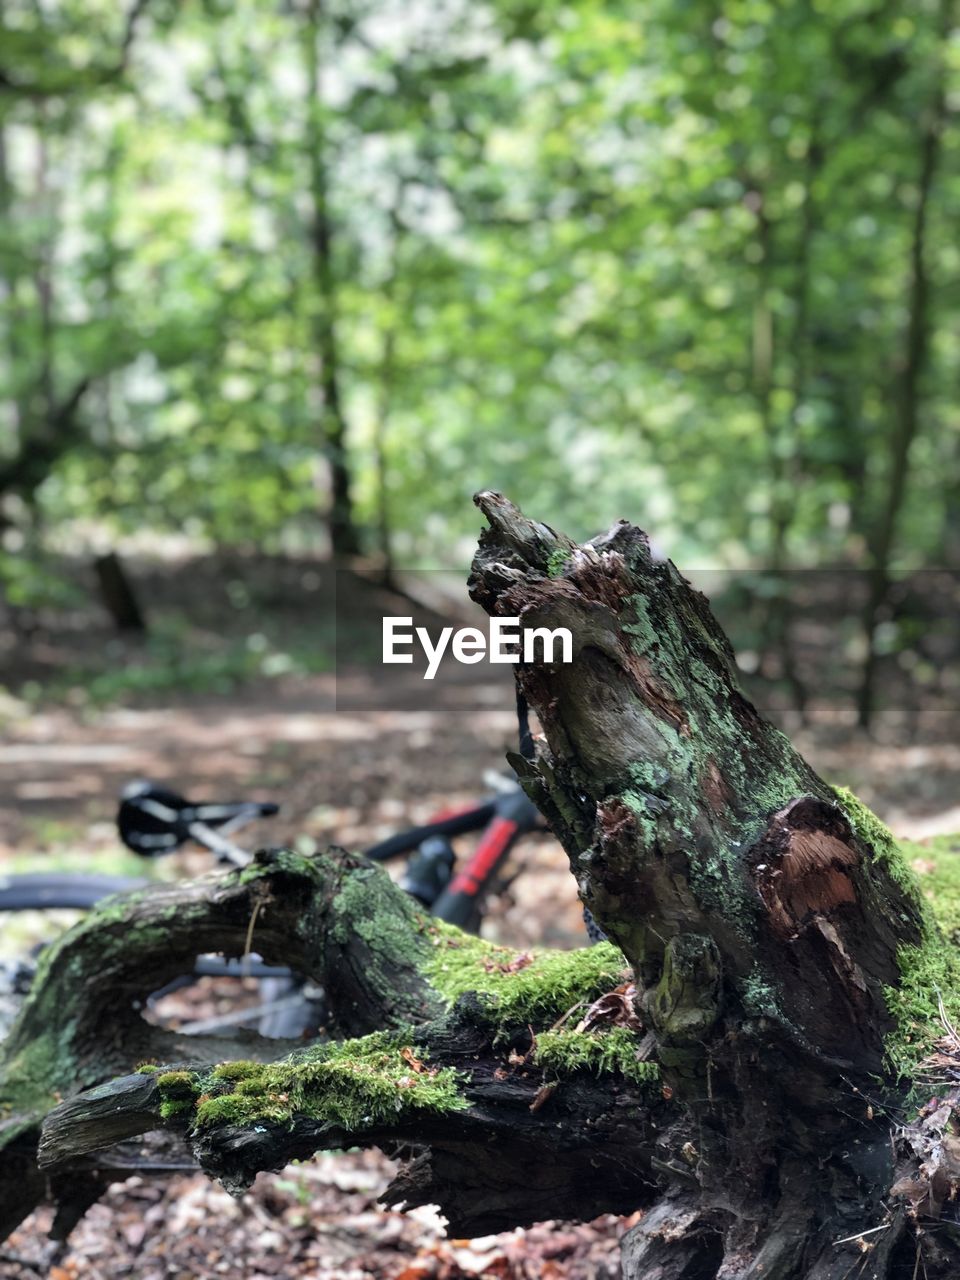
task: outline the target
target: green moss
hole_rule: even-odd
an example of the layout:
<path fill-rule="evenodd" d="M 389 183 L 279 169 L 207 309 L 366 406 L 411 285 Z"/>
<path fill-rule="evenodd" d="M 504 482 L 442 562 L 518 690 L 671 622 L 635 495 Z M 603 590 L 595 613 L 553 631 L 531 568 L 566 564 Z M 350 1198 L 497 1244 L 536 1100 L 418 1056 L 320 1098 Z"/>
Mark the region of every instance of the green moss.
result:
<path fill-rule="evenodd" d="M 639 1040 L 636 1034 L 627 1027 L 616 1027 L 604 1031 L 582 1032 L 565 1029 L 544 1031 L 537 1035 L 533 1061 L 549 1073 L 561 1076 L 584 1070 L 600 1073 L 618 1074 L 637 1085 L 654 1086 L 659 1082 L 660 1074 L 658 1064 L 639 1060 L 637 1054 Z"/>
<path fill-rule="evenodd" d="M 250 864 L 236 872 L 236 883 L 247 884 L 278 872 L 284 872 L 301 878 L 316 879 L 324 867 L 324 857 L 304 854 L 292 848 L 284 847 L 262 850 Z"/>
<path fill-rule="evenodd" d="M 562 574 L 564 566 L 570 558 L 572 552 L 568 549 L 563 547 L 556 547 L 550 554 L 547 560 L 547 573 L 550 578 L 557 578 Z"/>
<path fill-rule="evenodd" d="M 886 1040 L 888 1060 L 901 1076 L 913 1077 L 939 1041 L 947 1034 L 943 1017 L 955 1027 L 960 1025 L 960 836 L 939 837 L 928 843 L 894 842 L 892 836 L 894 855 L 901 861 L 906 875 L 914 875 L 924 906 L 924 935 L 919 944 L 901 947 L 898 955 L 901 977 L 900 986 L 885 991 L 888 1006 L 896 1021 L 896 1029 Z"/>
<path fill-rule="evenodd" d="M 237 1095 L 248 1096 L 258 1096 L 262 1091 L 262 1081 L 256 1077 L 252 1077 L 239 1080 L 234 1086 L 233 1093 Z"/>
<path fill-rule="evenodd" d="M 629 597 L 627 603 L 632 609 L 635 618 L 635 622 L 621 621 L 621 627 L 624 632 L 633 637 L 633 647 L 638 654 L 642 655 L 657 642 L 657 633 L 651 620 L 646 599 L 642 594 L 636 594 Z"/>
<path fill-rule="evenodd" d="M 778 1020 L 783 1018 L 775 990 L 763 976 L 759 968 L 755 967 L 751 972 L 739 985 L 740 994 L 746 1014 L 752 1017 L 767 1017 Z"/>
<path fill-rule="evenodd" d="M 894 881 L 912 898 L 916 900 L 918 896 L 916 878 L 910 869 L 901 847 L 887 826 L 847 787 L 831 787 L 841 808 L 847 817 L 855 833 L 870 846 L 874 861 L 882 865 Z"/>
<path fill-rule="evenodd" d="M 260 1064 L 246 1060 L 238 1060 L 219 1064 L 213 1069 L 212 1075 L 215 1080 L 243 1080 L 257 1075 L 261 1069 Z"/>
<path fill-rule="evenodd" d="M 192 1112 L 194 1104 L 192 1099 L 163 1099 L 160 1104 L 159 1111 L 161 1118 L 165 1119 L 169 1119 Z"/>
<path fill-rule="evenodd" d="M 158 1073 L 161 1069 L 156 1063 L 144 1063 L 139 1065 L 135 1069 L 135 1073 L 140 1074 L 153 1074 Z"/>
<path fill-rule="evenodd" d="M 417 909 L 412 899 L 400 893 L 383 868 L 376 866 L 353 871 L 346 879 L 331 905 L 335 939 L 345 945 L 359 937 L 366 946 L 367 981 L 393 992 L 393 1025 L 397 1027 L 423 1020 L 425 1012 L 441 1013 L 442 1007 L 438 999 L 434 1010 L 424 1010 L 424 992 L 420 973 L 431 952 L 425 933 L 427 918 Z"/>
<path fill-rule="evenodd" d="M 369 1036 L 332 1045 L 314 1046 L 275 1064 L 248 1064 L 241 1080 L 230 1076 L 230 1064 L 222 1064 L 204 1084 L 235 1086 L 201 1096 L 196 1107 L 197 1126 L 261 1122 L 288 1123 L 296 1116 L 305 1116 L 332 1127 L 356 1130 L 389 1120 L 408 1110 L 448 1113 L 468 1106 L 459 1089 L 459 1074 L 451 1068 L 432 1069 L 424 1062 L 425 1051 L 411 1043 L 411 1039 L 380 1031 Z"/>
<path fill-rule="evenodd" d="M 267 1121 L 279 1124 L 288 1124 L 294 1114 L 281 1096 L 274 1097 L 267 1093 L 258 1094 L 255 1098 L 234 1093 L 225 1093 L 217 1096 L 202 1096 L 197 1104 L 195 1122 L 198 1127 L 212 1127 L 223 1124 L 241 1125 L 246 1123 Z"/>
<path fill-rule="evenodd" d="M 502 1027 L 551 1022 L 580 1002 L 590 1002 L 622 981 L 627 964 L 621 952 L 609 942 L 572 951 L 538 950 L 527 953 L 530 963 L 518 964 L 518 953 L 465 933 L 449 925 L 434 920 L 427 931 L 434 944 L 424 967 L 428 978 L 449 1005 L 468 992 L 484 997 L 492 1023 Z"/>
<path fill-rule="evenodd" d="M 195 1079 L 193 1072 L 185 1070 L 163 1072 L 157 1079 L 157 1084 L 161 1091 L 167 1093 L 186 1091 L 192 1093 Z"/>
<path fill-rule="evenodd" d="M 904 841 L 899 844 L 905 861 L 915 877 L 922 896 L 940 929 L 951 943 L 960 947 L 960 834 L 936 837 L 922 844 Z"/>
<path fill-rule="evenodd" d="M 670 781 L 670 775 L 665 768 L 647 761 L 639 761 L 629 765 L 628 772 L 632 782 L 642 791 L 655 794 Z"/>
<path fill-rule="evenodd" d="M 195 1103 L 196 1097 L 200 1090 L 198 1079 L 194 1072 L 187 1070 L 161 1071 L 157 1074 L 157 1068 L 153 1068 L 160 1097 L 159 1114 L 165 1120 L 192 1113 Z"/>
<path fill-rule="evenodd" d="M 198 1080 L 194 1072 L 186 1070 L 163 1071 L 156 1076 L 156 1083 L 160 1093 L 160 1114 L 162 1118 L 169 1119 L 192 1112 L 195 1102 L 196 1096 L 200 1091 Z"/>
<path fill-rule="evenodd" d="M 634 816 L 636 820 L 636 824 L 645 845 L 650 848 L 657 838 L 657 823 L 645 793 L 629 789 L 621 792 L 621 799 Z"/>

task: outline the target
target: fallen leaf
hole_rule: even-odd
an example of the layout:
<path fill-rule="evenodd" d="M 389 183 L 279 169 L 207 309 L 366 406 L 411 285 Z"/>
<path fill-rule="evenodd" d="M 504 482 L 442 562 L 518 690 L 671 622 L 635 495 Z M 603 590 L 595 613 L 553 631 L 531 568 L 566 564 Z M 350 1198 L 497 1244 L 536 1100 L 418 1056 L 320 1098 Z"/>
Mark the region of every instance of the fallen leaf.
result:
<path fill-rule="evenodd" d="M 633 982 L 620 985 L 612 991 L 605 994 L 592 1003 L 576 1027 L 577 1032 L 587 1031 L 598 1025 L 625 1026 L 641 1033 L 644 1029 L 635 1007 L 636 988 Z"/>

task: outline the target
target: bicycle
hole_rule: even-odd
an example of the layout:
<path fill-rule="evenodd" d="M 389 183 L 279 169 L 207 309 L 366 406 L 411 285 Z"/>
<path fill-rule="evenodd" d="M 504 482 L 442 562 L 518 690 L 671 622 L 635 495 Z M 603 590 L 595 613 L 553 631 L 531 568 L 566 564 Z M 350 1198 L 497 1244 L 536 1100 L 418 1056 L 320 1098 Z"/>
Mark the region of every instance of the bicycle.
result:
<path fill-rule="evenodd" d="M 366 856 L 376 863 L 411 855 L 398 885 L 438 919 L 478 932 L 485 900 L 509 854 L 520 838 L 534 831 L 547 829 L 542 817 L 514 779 L 496 775 L 487 779 L 493 793 L 473 806 L 442 811 L 423 824 L 404 830 L 367 848 Z M 139 857 L 151 860 L 171 854 L 191 841 L 210 851 L 220 865 L 244 867 L 254 856 L 231 838 L 243 825 L 278 814 L 277 804 L 256 802 L 195 802 L 147 780 L 139 780 L 124 788 L 116 817 L 120 840 Z M 259 1002 L 253 1007 L 180 1025 L 181 1034 L 197 1034 L 253 1024 L 262 1036 L 292 1039 L 318 1033 L 324 1022 L 323 993 L 286 968 L 268 965 L 254 955 L 241 960 L 201 955 L 190 973 L 150 996 L 149 1005 L 203 977 L 253 979 L 259 983 Z M 0 875 L 0 913 L 61 909 L 90 910 L 110 895 L 149 886 L 150 878 L 51 872 Z M 29 989 L 33 967 L 20 961 L 0 973 L 0 1036 L 17 1005 Z M 452 840 L 478 831 L 482 835 L 460 868 Z"/>

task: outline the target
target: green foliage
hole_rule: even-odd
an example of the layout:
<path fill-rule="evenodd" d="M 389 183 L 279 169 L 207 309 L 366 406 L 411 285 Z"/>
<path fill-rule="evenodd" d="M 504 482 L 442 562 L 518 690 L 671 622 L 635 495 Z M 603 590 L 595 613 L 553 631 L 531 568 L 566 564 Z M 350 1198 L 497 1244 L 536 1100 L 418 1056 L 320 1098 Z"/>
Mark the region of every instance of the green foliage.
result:
<path fill-rule="evenodd" d="M 0 597 L 5 598 L 14 608 L 34 610 L 53 608 L 67 609 L 75 606 L 82 601 L 82 596 L 75 583 L 68 581 L 63 574 L 50 564 L 41 551 L 27 556 L 4 553 L 0 548 Z"/>
<path fill-rule="evenodd" d="M 125 32 L 121 10 L 100 0 L 5 5 L 0 114 L 0 505 L 21 531 L 39 516 L 49 539 L 74 547 L 94 528 L 134 534 L 146 528 L 239 545 L 312 543 L 334 453 L 320 349 L 331 326 L 356 514 L 372 544 L 381 518 L 404 563 L 458 559 L 475 525 L 468 492 L 492 484 L 584 535 L 619 511 L 655 528 L 677 558 L 724 563 L 861 561 L 889 507 L 899 398 L 892 392 L 904 349 L 922 140 L 940 91 L 952 102 L 960 69 L 939 5 L 893 0 L 880 22 L 853 0 L 818 6 L 748 0 L 692 23 L 687 9 L 659 0 L 643 8 L 578 0 L 540 11 L 495 0 L 400 8 L 389 0 L 279 8 L 267 0 L 162 7 Z M 951 314 L 958 190 L 944 161 L 932 184 L 924 259 L 933 284 L 922 318 L 932 337 L 898 536 L 917 562 L 939 555 L 958 468 L 955 395 L 960 349 Z M 11 598 L 37 600 L 50 592 L 39 569 L 3 564 Z M 951 112 L 942 119 L 942 156 L 955 154 L 960 126 Z M 309 91 L 315 62 L 322 94 Z"/>

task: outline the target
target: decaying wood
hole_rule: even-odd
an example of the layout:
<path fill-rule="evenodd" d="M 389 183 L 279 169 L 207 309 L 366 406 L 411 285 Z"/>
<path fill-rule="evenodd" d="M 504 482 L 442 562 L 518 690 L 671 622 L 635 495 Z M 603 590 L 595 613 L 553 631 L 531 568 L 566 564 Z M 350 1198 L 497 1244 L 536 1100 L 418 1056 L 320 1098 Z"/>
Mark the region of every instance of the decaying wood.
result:
<path fill-rule="evenodd" d="M 923 936 L 918 902 L 853 824 L 832 790 L 740 692 L 733 654 L 708 605 L 669 562 L 653 557 L 644 533 L 623 522 L 583 547 L 528 521 L 500 494 L 484 493 L 476 499 L 489 522 L 472 569 L 471 594 L 492 615 L 520 617 L 527 626 L 567 627 L 573 633 L 573 665 L 522 664 L 517 679 L 544 732 L 535 763 L 515 761 L 525 787 L 564 844 L 586 905 L 635 967 L 642 1015 L 654 1026 L 664 1080 L 698 1127 L 695 1195 L 684 1209 L 660 1209 L 637 1228 L 623 1256 L 627 1276 L 829 1277 L 848 1274 L 860 1238 L 840 1247 L 834 1241 L 884 1222 L 888 1227 L 883 1248 L 868 1239 L 864 1256 L 879 1259 L 899 1239 L 887 1204 L 895 1166 L 888 1124 L 859 1101 L 892 1085 L 884 1057 L 884 1037 L 893 1027 L 884 992 L 900 980 L 898 951 Z"/>
<path fill-rule="evenodd" d="M 340 919 L 350 926 L 348 909 L 337 915 L 329 910 L 345 880 L 354 870 L 366 875 L 366 863 L 345 854 L 315 861 L 308 876 L 284 851 L 266 850 L 251 870 L 225 877 L 215 874 L 190 882 L 149 888 L 111 901 L 49 950 L 32 990 L 0 1050 L 0 1238 L 6 1235 L 43 1195 L 44 1179 L 28 1173 L 35 1165 L 40 1123 L 61 1098 L 129 1072 L 141 1061 L 200 1065 L 235 1058 L 263 1060 L 278 1055 L 278 1043 L 241 1031 L 227 1037 L 179 1035 L 148 1024 L 140 1014 L 146 996 L 192 969 L 198 954 L 242 955 L 249 943 L 250 923 L 256 910 L 255 944 L 259 953 L 327 985 L 346 1035 L 434 1015 L 440 1006 L 412 967 L 395 966 L 391 990 L 374 984 L 368 942 L 354 934 L 345 945 L 335 925 Z M 122 1124 L 109 1140 L 142 1131 Z"/>
<path fill-rule="evenodd" d="M 892 1123 L 899 1094 L 884 1051 L 893 1023 L 885 994 L 901 982 L 900 955 L 926 936 L 918 898 L 853 812 L 741 694 L 731 649 L 704 599 L 625 522 L 582 546 L 525 517 L 498 493 L 476 499 L 488 521 L 471 573 L 470 594 L 491 614 L 573 633 L 573 662 L 520 664 L 517 683 L 543 729 L 535 759 L 511 761 L 566 850 L 584 902 L 634 970 L 610 1007 L 635 991 L 635 1006 L 620 1022 L 660 1067 L 660 1092 L 582 1070 L 559 1082 L 531 1064 L 530 1044 L 547 1027 L 491 1027 L 474 995 L 445 1004 L 417 959 L 415 908 L 397 890 L 383 889 L 393 965 L 384 965 L 383 942 L 358 916 L 351 887 L 373 874 L 361 860 L 339 852 L 308 864 L 282 852 L 264 853 L 254 870 L 135 896 L 59 945 L 0 1055 L 0 1095 L 13 1101 L 0 1135 L 16 1174 L 0 1173 L 0 1230 L 29 1211 L 47 1174 L 62 1179 L 74 1167 L 103 1179 L 113 1144 L 162 1125 L 154 1078 L 129 1073 L 139 1058 L 206 1067 L 232 1053 L 251 1059 L 277 1048 L 187 1043 L 145 1026 L 131 1002 L 181 972 L 198 951 L 242 952 L 256 910 L 256 951 L 327 986 L 337 1034 L 358 1035 L 380 1027 L 413 1029 L 433 1069 L 455 1066 L 462 1082 L 463 1109 L 339 1127 L 296 1113 L 288 1123 L 198 1125 L 167 1117 L 202 1166 L 238 1192 L 261 1170 L 339 1144 L 416 1147 L 385 1199 L 440 1204 L 459 1235 L 543 1219 L 650 1207 L 623 1245 L 627 1280 L 889 1280 L 910 1275 L 921 1246 L 916 1224 L 926 1217 L 947 1226 L 960 1177 L 949 1104 L 908 1128 Z M 946 1228 L 922 1248 L 927 1280 L 960 1274 L 953 1237 Z M 78 995 L 78 978 L 95 971 L 98 989 Z"/>
<path fill-rule="evenodd" d="M 362 859 L 337 850 L 313 860 L 265 850 L 251 869 L 136 893 L 109 905 L 106 919 L 80 928 L 59 944 L 0 1053 L 0 1097 L 13 1101 L 15 1114 L 0 1122 L 0 1234 L 5 1235 L 52 1189 L 64 1220 L 76 1218 L 112 1179 L 130 1171 L 116 1158 L 119 1144 L 163 1124 L 156 1074 L 131 1073 L 142 1060 L 201 1071 L 230 1058 L 274 1059 L 290 1047 L 252 1034 L 227 1039 L 176 1035 L 144 1024 L 136 1005 L 148 993 L 190 968 L 197 952 L 243 953 L 256 909 L 255 948 L 270 963 L 285 962 L 326 988 L 335 1029 L 347 1035 L 413 1025 L 433 1067 L 453 1066 L 462 1074 L 467 1108 L 453 1115 L 426 1116 L 346 1131 L 302 1117 L 289 1125 L 223 1126 L 186 1135 L 194 1160 L 238 1194 L 250 1185 L 257 1173 L 335 1146 L 378 1145 L 418 1152 L 383 1195 L 387 1203 L 440 1204 L 458 1234 L 479 1234 L 558 1215 L 631 1210 L 652 1198 L 662 1178 L 654 1163 L 682 1146 L 672 1115 L 637 1088 L 610 1089 L 609 1082 L 585 1074 L 551 1093 L 548 1105 L 535 1106 L 546 1077 L 527 1061 L 530 1029 L 518 1025 L 513 1036 L 483 1025 L 469 996 L 448 1012 L 411 961 L 406 968 L 391 953 L 390 984 L 383 982 L 385 956 L 363 922 L 376 888 L 378 932 L 407 931 L 413 957 L 417 914 L 411 900 Z M 348 892 L 354 882 L 363 884 L 365 897 Z"/>
<path fill-rule="evenodd" d="M 434 1065 L 455 1065 L 464 1075 L 469 1108 L 454 1115 L 419 1117 L 347 1131 L 302 1118 L 289 1125 L 225 1126 L 191 1136 L 191 1146 L 201 1166 L 236 1194 L 245 1191 L 258 1172 L 312 1156 L 317 1150 L 349 1146 L 415 1146 L 421 1153 L 405 1166 L 381 1196 L 385 1203 L 439 1204 L 455 1235 L 478 1235 L 573 1212 L 591 1217 L 603 1212 L 628 1212 L 652 1199 L 662 1179 L 650 1161 L 669 1149 L 669 1115 L 628 1088 L 612 1095 L 608 1085 L 586 1077 L 557 1090 L 548 1109 L 532 1109 L 544 1077 L 539 1071 L 504 1072 L 505 1054 L 496 1053 L 463 1013 L 457 1018 L 424 1025 L 419 1032 Z M 102 1148 L 107 1141 L 136 1134 L 159 1124 L 159 1093 L 152 1077 L 132 1074 L 59 1105 L 45 1120 L 39 1151 L 40 1168 L 50 1169 Z M 661 1111 L 663 1134 L 655 1119 Z"/>

